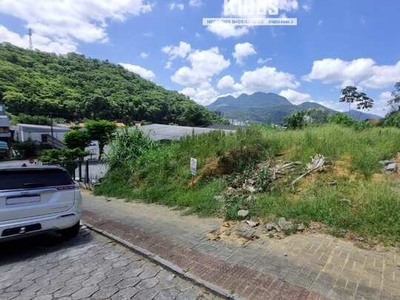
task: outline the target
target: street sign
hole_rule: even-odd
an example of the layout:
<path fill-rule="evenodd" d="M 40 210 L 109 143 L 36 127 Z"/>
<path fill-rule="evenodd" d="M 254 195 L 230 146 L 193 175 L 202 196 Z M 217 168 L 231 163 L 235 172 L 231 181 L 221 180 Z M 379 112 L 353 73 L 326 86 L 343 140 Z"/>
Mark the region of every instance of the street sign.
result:
<path fill-rule="evenodd" d="M 190 161 L 190 169 L 192 176 L 196 176 L 197 172 L 197 159 L 193 158 L 191 158 Z"/>

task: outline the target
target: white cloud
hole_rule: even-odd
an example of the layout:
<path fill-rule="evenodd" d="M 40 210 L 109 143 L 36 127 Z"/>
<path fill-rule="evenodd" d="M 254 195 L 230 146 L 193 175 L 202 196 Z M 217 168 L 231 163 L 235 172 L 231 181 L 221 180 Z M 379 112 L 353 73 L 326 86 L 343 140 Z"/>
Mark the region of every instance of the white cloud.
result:
<path fill-rule="evenodd" d="M 279 71 L 274 67 L 268 67 L 264 66 L 253 71 L 245 71 L 241 78 L 241 83 L 244 89 L 244 90 L 253 92 L 262 91 L 268 91 L 287 88 L 297 88 L 300 84 L 296 80 L 295 76 L 292 74 Z"/>
<path fill-rule="evenodd" d="M 185 58 L 186 58 L 188 54 L 192 51 L 191 45 L 185 42 L 183 42 L 181 41 L 178 46 L 171 46 L 173 45 L 163 47 L 161 51 L 169 55 L 169 59 L 172 60 L 173 60 L 179 57 L 184 59 Z"/>
<path fill-rule="evenodd" d="M 52 52 L 60 54 L 64 54 L 72 52 L 76 52 L 77 48 L 76 44 L 70 41 L 66 40 L 62 40 L 54 41 L 44 36 L 34 35 L 33 38 L 34 48 L 37 49 L 48 52 Z M 23 48 L 29 48 L 29 35 L 24 35 L 22 36 L 17 33 L 13 32 L 9 30 L 4 26 L 0 25 L 0 42 L 7 42 Z"/>
<path fill-rule="evenodd" d="M 235 83 L 235 82 L 232 76 L 228 75 L 223 77 L 219 80 L 219 81 L 217 85 L 218 89 L 223 90 L 238 90 L 242 89 L 242 86 L 239 84 Z"/>
<path fill-rule="evenodd" d="M 301 93 L 291 89 L 289 89 L 281 91 L 279 95 L 280 95 L 286 98 L 291 102 L 296 105 L 306 102 L 312 101 L 312 99 L 310 95 L 309 94 Z"/>
<path fill-rule="evenodd" d="M 155 78 L 155 75 L 153 71 L 146 69 L 140 66 L 127 63 L 118 63 L 122 66 L 129 71 L 135 73 L 148 80 L 151 80 Z"/>
<path fill-rule="evenodd" d="M 186 95 L 193 99 L 197 102 L 203 105 L 207 105 L 213 103 L 211 102 L 215 101 L 219 94 L 211 85 L 209 82 L 204 82 L 198 87 L 194 88 L 192 87 L 188 87 L 179 92 Z"/>
<path fill-rule="evenodd" d="M 345 61 L 338 59 L 327 58 L 313 62 L 313 66 L 311 72 L 302 78 L 305 80 L 318 80 L 324 83 L 338 83 L 342 86 L 347 85 L 356 85 L 362 87 L 379 89 L 394 85 L 400 78 L 400 61 L 393 65 L 377 65 L 375 61 L 370 58 L 362 58 L 349 61 Z"/>
<path fill-rule="evenodd" d="M 230 61 L 225 59 L 224 56 L 219 53 L 219 49 L 215 47 L 208 50 L 196 50 L 191 53 L 187 58 L 191 64 L 190 67 L 186 66 L 180 68 L 170 79 L 175 82 L 184 86 L 191 87 L 196 87 L 201 84 L 205 82 L 209 82 L 213 76 L 219 74 L 223 70 L 230 66 Z"/>
<path fill-rule="evenodd" d="M 243 59 L 247 57 L 248 56 L 254 55 L 257 53 L 256 52 L 253 45 L 251 43 L 245 42 L 247 43 L 240 43 L 236 44 L 234 49 L 233 56 L 238 64 L 242 64 L 243 63 Z"/>
<path fill-rule="evenodd" d="M 180 3 L 172 2 L 169 4 L 169 9 L 172 10 L 176 9 L 180 10 L 184 10 L 184 4 Z"/>
<path fill-rule="evenodd" d="M 199 7 L 203 5 L 202 0 L 190 0 L 189 3 L 190 6 Z"/>
<path fill-rule="evenodd" d="M 268 58 L 264 59 L 260 58 L 257 60 L 257 63 L 262 65 L 267 63 L 268 62 L 272 60 L 272 58 Z"/>
<path fill-rule="evenodd" d="M 58 1 L 50 0 L 43 0 L 34 2 L 25 0 L 18 1 L 12 0 L 2 0 L 0 6 L 0 13 L 12 16 L 23 21 L 26 27 L 32 28 L 36 39 L 45 38 L 49 40 L 48 45 L 53 43 L 75 45 L 81 41 L 89 43 L 96 42 L 104 42 L 108 41 L 108 36 L 106 30 L 108 21 L 123 21 L 130 15 L 138 15 L 152 11 L 152 6 L 143 0 L 124 0 L 118 1 L 96 0 L 77 1 L 71 0 Z M 41 46 L 37 40 L 34 45 L 37 48 Z"/>
<path fill-rule="evenodd" d="M 240 37 L 249 33 L 249 26 L 245 27 L 246 26 L 237 26 L 229 24 L 217 22 L 216 22 L 212 24 L 208 26 L 207 25 L 207 30 L 224 39 L 230 38 L 233 37 Z"/>
<path fill-rule="evenodd" d="M 144 59 L 148 58 L 150 54 L 146 52 L 142 52 L 140 55 L 140 57 Z"/>

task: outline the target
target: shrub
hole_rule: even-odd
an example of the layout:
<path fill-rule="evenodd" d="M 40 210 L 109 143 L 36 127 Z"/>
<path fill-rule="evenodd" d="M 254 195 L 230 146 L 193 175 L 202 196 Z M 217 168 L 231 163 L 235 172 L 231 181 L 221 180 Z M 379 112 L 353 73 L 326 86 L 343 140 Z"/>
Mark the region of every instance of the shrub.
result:
<path fill-rule="evenodd" d="M 400 110 L 396 111 L 394 111 L 388 114 L 385 118 L 381 120 L 381 124 L 384 126 L 387 126 L 400 128 Z"/>
<path fill-rule="evenodd" d="M 37 155 L 40 150 L 40 144 L 37 142 L 31 139 L 26 140 L 28 141 L 16 143 L 13 145 L 13 149 L 17 152 L 20 158 L 23 159 L 27 158 L 34 157 Z"/>
<path fill-rule="evenodd" d="M 152 149 L 155 149 L 160 145 L 156 142 L 155 142 L 141 131 L 138 129 L 133 129 L 125 128 L 116 133 L 114 138 L 109 145 L 110 149 L 107 155 L 108 163 L 111 168 L 115 168 L 119 167 L 123 165 L 127 165 L 131 167 L 133 163 L 135 163 L 136 159 L 141 156 L 148 151 Z"/>
<path fill-rule="evenodd" d="M 329 123 L 340 125 L 347 127 L 351 127 L 357 130 L 363 130 L 373 128 L 373 127 L 370 123 L 366 122 L 358 121 L 347 115 L 343 113 L 334 113 L 329 119 Z"/>
<path fill-rule="evenodd" d="M 90 137 L 88 132 L 85 130 L 71 130 L 71 131 L 65 134 L 64 136 L 64 140 L 66 144 L 69 149 L 77 149 L 84 150 L 87 145 L 88 145 L 90 141 Z"/>
<path fill-rule="evenodd" d="M 301 129 L 305 127 L 307 123 L 306 118 L 305 119 L 307 112 L 304 110 L 300 111 L 299 111 L 285 118 L 285 126 L 289 129 Z"/>

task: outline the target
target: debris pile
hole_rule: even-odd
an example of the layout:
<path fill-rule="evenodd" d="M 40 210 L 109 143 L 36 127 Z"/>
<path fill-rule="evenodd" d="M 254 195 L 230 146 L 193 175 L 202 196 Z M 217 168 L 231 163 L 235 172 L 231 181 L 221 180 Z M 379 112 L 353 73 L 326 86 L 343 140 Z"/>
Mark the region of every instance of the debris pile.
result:
<path fill-rule="evenodd" d="M 326 159 L 323 155 L 319 154 L 318 154 L 313 157 L 311 157 L 311 163 L 308 164 L 305 171 L 297 178 L 291 183 L 293 190 L 295 185 L 295 184 L 304 177 L 314 172 L 320 172 L 324 170 L 325 170 L 326 166 L 325 167 L 326 161 Z"/>
<path fill-rule="evenodd" d="M 297 232 L 301 233 L 310 231 L 303 223 L 296 224 L 282 217 L 271 223 L 263 223 L 249 220 L 241 221 L 232 221 L 224 222 L 222 226 L 218 229 L 206 234 L 206 237 L 211 240 L 220 240 L 229 243 L 244 245 L 261 238 L 267 239 L 271 238 L 282 239 L 289 234 Z"/>
<path fill-rule="evenodd" d="M 397 172 L 398 167 L 396 162 L 391 160 L 384 160 L 379 162 L 381 163 L 379 164 L 383 165 L 383 172 L 388 174 Z"/>

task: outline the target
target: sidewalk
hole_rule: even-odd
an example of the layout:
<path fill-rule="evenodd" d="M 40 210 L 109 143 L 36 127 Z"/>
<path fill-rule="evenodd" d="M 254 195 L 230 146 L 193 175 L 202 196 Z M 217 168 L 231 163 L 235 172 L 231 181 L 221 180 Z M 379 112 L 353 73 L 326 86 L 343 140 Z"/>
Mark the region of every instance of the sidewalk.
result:
<path fill-rule="evenodd" d="M 233 294 L 239 298 L 250 299 L 393 299 L 400 298 L 400 256 L 392 252 L 381 252 L 362 250 L 345 241 L 322 235 L 294 235 L 282 240 L 271 239 L 263 243 L 256 241 L 244 247 L 206 239 L 204 235 L 218 228 L 223 220 L 215 219 L 200 219 L 194 216 L 182 216 L 177 212 L 162 206 L 137 203 L 128 203 L 114 199 L 108 201 L 103 197 L 95 197 L 84 191 L 84 221 L 93 226 L 121 238 L 158 256 L 181 269 L 190 277 L 208 282 Z"/>

